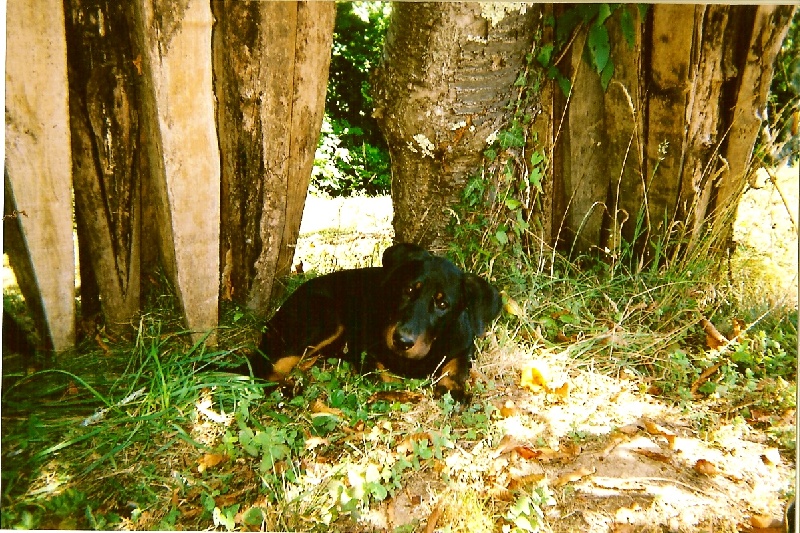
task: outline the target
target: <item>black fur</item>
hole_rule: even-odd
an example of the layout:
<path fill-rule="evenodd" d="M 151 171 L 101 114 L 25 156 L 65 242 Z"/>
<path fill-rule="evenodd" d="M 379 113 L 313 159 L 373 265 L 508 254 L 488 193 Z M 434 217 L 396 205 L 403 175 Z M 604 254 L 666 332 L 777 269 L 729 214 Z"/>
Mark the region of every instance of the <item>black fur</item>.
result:
<path fill-rule="evenodd" d="M 388 248 L 383 255 L 383 266 L 340 271 L 309 280 L 298 288 L 286 301 L 267 324 L 259 348 L 266 358 L 256 354 L 250 360 L 255 376 L 280 381 L 301 358 L 322 354 L 348 359 L 356 364 L 360 362 L 362 353 L 366 353 L 367 370 L 381 366 L 401 376 L 420 378 L 436 374 L 438 394 L 449 391 L 455 399 L 464 400 L 475 338 L 484 334 L 490 322 L 501 312 L 501 299 L 497 290 L 478 276 L 463 272 L 447 259 L 435 256 L 415 245 L 402 243 Z"/>

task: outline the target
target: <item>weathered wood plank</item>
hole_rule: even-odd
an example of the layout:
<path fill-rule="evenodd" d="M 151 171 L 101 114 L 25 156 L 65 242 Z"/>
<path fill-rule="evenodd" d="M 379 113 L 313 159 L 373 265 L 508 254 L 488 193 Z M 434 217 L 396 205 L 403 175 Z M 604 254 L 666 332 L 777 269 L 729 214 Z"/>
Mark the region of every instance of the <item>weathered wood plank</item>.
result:
<path fill-rule="evenodd" d="M 217 325 L 219 284 L 220 160 L 216 133 L 211 61 L 212 18 L 209 3 L 198 0 L 136 0 L 134 10 L 134 25 L 142 55 L 143 87 L 142 101 L 144 126 L 151 134 L 145 146 L 149 167 L 154 206 L 160 234 L 159 238 L 162 262 L 173 282 L 183 309 L 187 326 L 197 340 Z"/>
<path fill-rule="evenodd" d="M 43 0 L 33 0 L 25 2 L 11 2 L 7 4 L 6 93 L 6 191 L 12 196 L 5 199 L 6 203 L 25 215 L 7 219 L 18 226 L 21 248 L 9 249 L 12 267 L 28 271 L 17 273 L 22 290 L 36 321 L 46 331 L 39 331 L 47 347 L 59 352 L 72 346 L 75 339 L 75 257 L 73 235 L 70 140 L 67 90 L 67 67 L 63 4 Z"/>
<path fill-rule="evenodd" d="M 223 263 L 222 298 L 238 300 L 261 314 L 267 313 L 276 278 L 288 272 L 293 255 L 322 119 L 336 5 L 330 2 L 260 2 L 224 1 L 211 4 L 218 22 L 214 36 L 215 85 L 219 101 L 218 119 L 222 157 L 222 232 L 220 256 Z"/>
<path fill-rule="evenodd" d="M 86 319 L 93 305 L 101 304 L 106 327 L 113 330 L 131 322 L 140 305 L 140 287 L 141 173 L 139 153 L 139 109 L 138 72 L 125 8 L 114 0 L 70 0 L 66 14 L 68 47 L 73 170 L 76 218 L 81 258 L 81 284 L 82 314 Z M 95 291 L 85 290 L 92 280 L 96 280 Z"/>

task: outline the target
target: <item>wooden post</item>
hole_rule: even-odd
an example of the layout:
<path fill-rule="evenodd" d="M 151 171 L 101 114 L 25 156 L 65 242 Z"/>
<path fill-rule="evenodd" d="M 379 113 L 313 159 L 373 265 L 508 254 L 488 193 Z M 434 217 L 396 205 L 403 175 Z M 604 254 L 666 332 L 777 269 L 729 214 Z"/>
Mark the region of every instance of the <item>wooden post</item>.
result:
<path fill-rule="evenodd" d="M 164 0 L 135 0 L 134 5 L 133 26 L 142 58 L 143 92 L 142 97 L 143 127 L 151 134 L 144 147 L 149 166 L 151 198 L 159 231 L 161 258 L 183 308 L 187 326 L 197 340 L 217 325 L 219 282 L 220 160 L 215 124 L 214 96 L 212 85 L 211 50 L 212 19 L 209 1 L 189 0 L 178 4 Z"/>
<path fill-rule="evenodd" d="M 140 306 L 141 196 L 141 169 L 139 153 L 140 124 L 139 81 L 141 73 L 136 67 L 137 62 L 124 5 L 114 0 L 70 0 L 66 15 L 69 70 L 73 173 L 76 218 L 81 264 L 81 309 L 83 318 L 88 318 L 101 302 L 106 327 L 113 331 L 131 323 Z"/>
<path fill-rule="evenodd" d="M 233 0 L 212 3 L 217 22 L 214 34 L 215 83 L 218 102 L 218 122 L 222 161 L 222 245 L 219 254 L 223 263 L 222 298 L 235 300 L 262 314 L 267 314 L 276 278 L 288 273 L 293 255 L 324 110 L 324 102 L 333 33 L 335 6 L 332 2 L 266 2 Z"/>
<path fill-rule="evenodd" d="M 75 339 L 75 255 L 74 251 L 71 182 L 71 165 L 66 52 L 63 3 L 43 0 L 7 3 L 6 96 L 6 156 L 5 160 L 6 204 L 10 208 L 7 231 L 17 232 L 16 246 L 6 248 L 46 348 L 51 348 L 58 352 L 71 347 Z"/>

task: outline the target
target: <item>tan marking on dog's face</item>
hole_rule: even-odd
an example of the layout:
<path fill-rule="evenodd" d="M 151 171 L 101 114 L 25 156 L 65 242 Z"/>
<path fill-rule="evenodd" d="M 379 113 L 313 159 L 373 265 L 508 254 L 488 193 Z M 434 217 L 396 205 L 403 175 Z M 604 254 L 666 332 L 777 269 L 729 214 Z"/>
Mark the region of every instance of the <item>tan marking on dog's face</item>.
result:
<path fill-rule="evenodd" d="M 407 350 L 402 350 L 395 346 L 393 339 L 397 324 L 392 324 L 384 330 L 384 340 L 388 348 L 397 355 L 405 358 L 415 360 L 424 358 L 429 353 L 433 340 L 428 340 L 427 335 L 422 335 L 417 338 L 413 346 Z"/>

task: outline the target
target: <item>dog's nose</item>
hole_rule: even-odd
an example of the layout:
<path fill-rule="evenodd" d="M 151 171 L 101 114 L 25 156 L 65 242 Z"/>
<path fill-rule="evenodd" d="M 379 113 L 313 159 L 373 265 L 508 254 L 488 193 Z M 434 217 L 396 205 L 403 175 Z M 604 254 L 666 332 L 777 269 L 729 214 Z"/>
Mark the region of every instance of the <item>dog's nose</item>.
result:
<path fill-rule="evenodd" d="M 415 339 L 411 335 L 402 332 L 396 329 L 393 335 L 393 343 L 397 349 L 404 351 L 411 349 L 415 343 Z"/>

